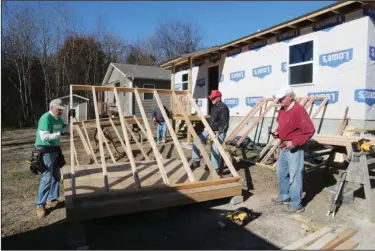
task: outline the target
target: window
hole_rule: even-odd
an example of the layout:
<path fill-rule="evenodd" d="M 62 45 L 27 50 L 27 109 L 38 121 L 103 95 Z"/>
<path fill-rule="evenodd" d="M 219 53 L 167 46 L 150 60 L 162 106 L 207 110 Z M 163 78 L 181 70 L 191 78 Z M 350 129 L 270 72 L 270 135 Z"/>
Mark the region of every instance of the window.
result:
<path fill-rule="evenodd" d="M 289 46 L 289 61 L 288 65 L 289 71 L 289 85 L 309 84 L 313 83 L 313 57 L 314 53 L 313 48 L 313 41 L 310 41 L 302 43 Z"/>
<path fill-rule="evenodd" d="M 182 77 L 182 90 L 188 90 L 188 74 L 183 74 Z"/>
<path fill-rule="evenodd" d="M 143 100 L 154 100 L 154 97 L 152 93 L 143 93 Z M 144 83 L 143 88 L 154 89 L 155 89 L 155 85 L 153 84 L 145 84 Z"/>

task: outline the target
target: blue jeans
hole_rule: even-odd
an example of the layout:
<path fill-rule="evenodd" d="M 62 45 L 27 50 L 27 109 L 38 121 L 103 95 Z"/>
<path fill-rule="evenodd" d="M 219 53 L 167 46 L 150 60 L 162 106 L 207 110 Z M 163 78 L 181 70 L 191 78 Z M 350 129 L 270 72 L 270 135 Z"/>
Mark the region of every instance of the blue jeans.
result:
<path fill-rule="evenodd" d="M 211 149 L 211 162 L 213 166 L 216 170 L 219 170 L 221 163 L 221 156 L 215 144 L 212 144 Z M 199 162 L 200 160 L 200 151 L 197 146 L 195 140 L 193 143 L 192 162 Z M 199 137 L 202 143 L 206 145 L 207 143 L 207 137 L 209 136 L 208 132 L 204 131 L 199 135 Z M 223 142 L 226 136 L 226 133 L 222 133 L 218 135 L 218 140 L 221 144 Z"/>
<path fill-rule="evenodd" d="M 51 153 L 47 153 L 43 154 L 43 161 L 45 165 L 46 170 L 41 175 L 40 183 L 39 185 L 37 199 L 36 203 L 37 207 L 44 207 L 47 201 L 51 201 L 58 200 L 59 196 L 59 183 L 61 178 L 61 174 L 60 169 L 58 166 L 58 153 L 53 152 Z"/>
<path fill-rule="evenodd" d="M 286 200 L 290 199 L 291 204 L 289 205 L 293 208 L 300 208 L 302 205 L 302 193 L 303 185 L 304 163 L 304 151 L 303 147 L 299 147 L 290 150 L 286 148 L 281 149 L 278 161 L 277 174 L 279 194 L 279 198 L 282 200 Z"/>
<path fill-rule="evenodd" d="M 167 127 L 166 124 L 166 122 L 158 122 L 157 127 L 157 141 L 163 141 L 161 140 L 165 139 Z"/>

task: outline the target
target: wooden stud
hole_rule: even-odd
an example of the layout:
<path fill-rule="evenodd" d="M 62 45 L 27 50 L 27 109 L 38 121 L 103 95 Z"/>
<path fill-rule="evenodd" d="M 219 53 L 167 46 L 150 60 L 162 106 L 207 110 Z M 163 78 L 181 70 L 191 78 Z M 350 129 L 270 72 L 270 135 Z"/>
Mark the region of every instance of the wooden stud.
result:
<path fill-rule="evenodd" d="M 137 117 L 134 116 L 134 120 L 135 120 L 138 126 L 147 139 L 150 141 L 150 139 L 148 139 L 148 135 L 146 131 L 140 122 Z"/>
<path fill-rule="evenodd" d="M 189 93 L 187 94 L 188 100 L 189 100 L 191 105 L 193 105 L 201 119 L 206 129 L 210 136 L 220 153 L 231 173 L 234 177 L 239 177 L 239 175 L 233 165 L 227 154 L 224 149 L 220 143 L 217 139 L 216 136 L 209 125 L 206 119 L 197 105 L 194 100 L 191 94 Z"/>
<path fill-rule="evenodd" d="M 310 234 L 304 238 L 300 239 L 293 243 L 283 248 L 283 250 L 297 250 L 309 245 L 316 241 L 318 239 L 325 235 L 334 231 L 335 230 L 331 227 L 326 226 L 326 227 L 323 228 L 311 234 Z"/>
<path fill-rule="evenodd" d="M 104 153 L 103 143 L 103 139 L 101 136 L 101 128 L 99 119 L 99 115 L 98 106 L 95 87 L 93 85 L 92 89 L 92 93 L 93 97 L 95 114 L 96 120 L 96 124 L 98 132 L 99 148 L 101 159 L 101 163 L 103 176 L 105 189 L 108 193 L 109 189 L 109 185 L 107 171 L 106 163 Z"/>
<path fill-rule="evenodd" d="M 127 153 L 126 147 L 123 140 L 122 139 L 114 123 L 113 124 L 113 120 L 110 118 L 109 120 L 115 133 L 117 136 L 120 142 L 122 147 L 125 154 Z"/>
<path fill-rule="evenodd" d="M 243 135 L 237 142 L 237 144 L 236 142 L 237 148 L 251 132 L 255 127 L 261 120 L 271 109 L 274 106 L 272 105 L 271 105 L 263 112 L 261 116 L 258 117 L 258 118 Z M 278 99 L 275 98 L 273 102 L 275 104 Z"/>
<path fill-rule="evenodd" d="M 80 128 L 79 125 L 75 125 L 75 127 L 73 124 L 73 126 L 76 130 L 78 134 L 82 144 L 88 156 L 89 155 L 91 154 L 91 153 L 86 141 Z M 74 118 L 75 121 L 78 121 L 76 120 L 78 119 Z"/>
<path fill-rule="evenodd" d="M 223 144 L 226 144 L 226 142 L 233 140 L 233 139 L 243 128 L 250 119 L 254 117 L 256 111 L 257 111 L 263 106 L 266 101 L 266 99 L 262 98 L 254 107 L 245 117 L 245 118 L 240 121 L 240 122 L 236 127 L 230 134 L 226 139 Z"/>
<path fill-rule="evenodd" d="M 196 181 L 196 180 L 192 172 L 188 162 L 181 147 L 180 143 L 175 133 L 168 117 L 164 109 L 164 107 L 160 98 L 157 92 L 155 89 L 154 96 L 161 112 L 166 124 L 175 145 L 177 151 L 179 155 L 190 181 L 192 182 Z"/>
<path fill-rule="evenodd" d="M 72 194 L 73 196 L 76 195 L 76 187 L 75 172 L 74 153 L 74 141 L 73 137 L 74 135 L 73 120 L 73 116 L 70 116 L 70 172 L 72 188 Z M 70 87 L 70 109 L 73 109 L 73 89 L 71 84 Z"/>
<path fill-rule="evenodd" d="M 101 137 L 105 144 L 108 152 L 109 152 L 109 154 L 113 163 L 117 163 L 112 152 L 105 136 L 104 135 L 103 131 L 101 130 L 99 130 L 98 133 L 98 137 Z"/>
<path fill-rule="evenodd" d="M 335 248 L 332 250 L 352 250 L 356 248 L 359 244 L 354 238 L 350 238 L 350 239 L 339 245 Z"/>
<path fill-rule="evenodd" d="M 85 126 L 84 121 L 82 121 L 82 127 L 84 131 L 88 145 L 89 146 L 92 157 L 95 163 L 98 164 L 98 162 L 95 154 L 90 141 L 87 130 Z"/>
<path fill-rule="evenodd" d="M 150 159 L 147 154 L 143 148 L 141 144 L 137 139 L 136 135 L 133 132 L 127 123 L 125 123 L 125 125 L 127 129 L 133 138 L 137 145 L 143 156 L 146 160 L 150 160 Z"/>
<path fill-rule="evenodd" d="M 158 164 L 159 169 L 164 183 L 169 185 L 169 181 L 165 171 L 163 163 L 161 158 L 160 157 L 161 154 L 160 153 L 157 147 L 152 134 L 151 129 L 148 122 L 142 103 L 140 96 L 137 89 L 136 88 L 134 92 L 135 94 L 136 100 L 138 104 L 144 123 L 145 124 L 148 136 L 152 149 L 153 149 L 155 158 Z"/>
<path fill-rule="evenodd" d="M 348 228 L 339 233 L 338 234 L 336 239 L 329 242 L 321 248 L 324 250 L 331 250 L 335 248 L 346 241 L 347 240 L 352 237 L 359 232 L 358 231 L 358 230 L 354 228 Z"/>
<path fill-rule="evenodd" d="M 324 246 L 331 241 L 336 239 L 337 237 L 338 236 L 334 233 L 328 233 L 304 249 L 307 250 L 318 250 L 323 248 L 323 246 Z"/>
<path fill-rule="evenodd" d="M 135 183 L 137 187 L 141 187 L 141 182 L 140 182 L 133 155 L 132 150 L 130 145 L 130 141 L 125 127 L 125 123 L 126 123 L 124 120 L 123 113 L 119 97 L 117 90 L 117 88 L 114 88 L 114 93 L 116 101 L 116 104 L 118 111 L 121 116 L 120 117 L 121 126 L 125 140 L 126 144 L 126 149 L 127 155 L 129 159 L 133 175 L 134 179 L 135 179 Z"/>
<path fill-rule="evenodd" d="M 200 139 L 194 129 L 194 128 L 185 111 L 182 111 L 182 114 L 186 122 L 188 129 L 193 137 L 194 141 L 196 142 L 197 146 L 201 153 L 203 158 L 205 161 L 209 169 L 212 176 L 213 176 L 214 180 L 216 180 L 220 178 L 213 166 L 207 153 L 202 144 Z M 182 105 L 181 104 L 177 97 L 175 93 L 172 93 L 173 97 L 176 101 L 178 106 Z"/>

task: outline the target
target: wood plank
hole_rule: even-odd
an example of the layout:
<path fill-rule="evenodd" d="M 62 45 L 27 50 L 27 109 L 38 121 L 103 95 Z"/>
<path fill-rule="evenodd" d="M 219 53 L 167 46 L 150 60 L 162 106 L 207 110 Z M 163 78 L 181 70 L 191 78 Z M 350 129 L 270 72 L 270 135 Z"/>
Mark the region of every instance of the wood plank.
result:
<path fill-rule="evenodd" d="M 129 132 L 133 138 L 136 143 L 136 144 L 141 152 L 143 156 L 146 160 L 150 160 L 149 156 L 147 154 L 141 144 L 138 140 L 136 136 L 127 123 L 125 123 L 125 126 L 126 128 Z"/>
<path fill-rule="evenodd" d="M 217 139 L 216 136 L 209 125 L 203 114 L 198 106 L 195 102 L 191 94 L 189 93 L 188 92 L 187 96 L 190 102 L 193 106 L 196 111 L 201 118 L 201 120 L 203 123 L 212 140 L 216 146 L 225 162 L 231 173 L 234 177 L 239 177 L 239 175 L 233 165 L 230 159 L 224 149 L 220 143 Z"/>
<path fill-rule="evenodd" d="M 110 117 L 109 119 L 110 123 L 118 139 L 119 140 L 125 154 L 126 153 L 127 153 L 126 147 L 123 140 L 120 135 L 114 123 L 113 122 L 113 121 Z"/>
<path fill-rule="evenodd" d="M 357 248 L 359 244 L 353 237 L 343 243 L 334 248 L 333 250 L 352 250 L 356 248 L 356 246 Z"/>
<path fill-rule="evenodd" d="M 72 187 L 72 194 L 75 195 L 76 193 L 75 171 L 74 154 L 74 137 L 73 120 L 73 116 L 70 116 L 70 164 L 70 171 Z M 72 111 L 73 107 L 73 89 L 71 84 L 70 86 L 70 108 Z"/>
<path fill-rule="evenodd" d="M 323 249 L 324 246 L 331 241 L 337 239 L 337 235 L 334 233 L 328 233 L 304 249 L 309 250 L 318 250 Z"/>
<path fill-rule="evenodd" d="M 84 121 L 82 121 L 82 127 L 84 131 L 87 141 L 91 154 L 93 159 L 96 164 L 98 163 L 97 159 L 92 147 L 89 136 L 88 137 L 88 133 L 84 123 Z"/>
<path fill-rule="evenodd" d="M 206 201 L 235 196 L 242 194 L 242 186 L 238 183 L 228 183 L 206 187 L 201 187 L 181 190 L 179 191 L 171 189 L 155 194 L 152 189 L 150 194 L 144 192 L 142 196 L 137 196 L 135 192 L 134 196 L 119 197 L 115 199 L 96 201 L 85 200 L 80 202 L 74 201 L 76 206 L 73 208 L 67 208 L 67 216 L 71 219 L 79 220 L 123 214 L 157 209 Z M 138 190 L 145 190 L 143 188 Z"/>
<path fill-rule="evenodd" d="M 96 124 L 98 132 L 98 137 L 99 143 L 99 148 L 101 159 L 102 170 L 104 182 L 104 184 L 106 191 L 109 191 L 108 180 L 106 164 L 104 153 L 103 142 L 103 138 L 101 137 L 101 133 L 99 133 L 101 130 L 100 124 L 99 117 L 98 105 L 97 100 L 95 87 L 92 87 L 92 93 L 93 97 L 95 114 L 96 120 Z"/>
<path fill-rule="evenodd" d="M 311 234 L 310 234 L 304 238 L 300 239 L 293 243 L 283 248 L 283 250 L 295 250 L 300 249 L 311 244 L 323 236 L 334 231 L 335 230 L 331 227 L 327 226 L 323 228 Z"/>
<path fill-rule="evenodd" d="M 329 242 L 325 245 L 321 248 L 325 250 L 331 249 L 330 250 L 335 248 L 342 244 L 344 242 L 358 233 L 358 230 L 354 228 L 346 228 L 346 229 L 342 231 L 339 233 L 338 234 L 336 239 Z"/>

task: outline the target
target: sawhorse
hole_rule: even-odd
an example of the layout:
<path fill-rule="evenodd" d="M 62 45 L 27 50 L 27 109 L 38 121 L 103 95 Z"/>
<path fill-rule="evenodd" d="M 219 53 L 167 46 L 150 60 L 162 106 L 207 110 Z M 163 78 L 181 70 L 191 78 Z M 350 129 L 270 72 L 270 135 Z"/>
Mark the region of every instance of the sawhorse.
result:
<path fill-rule="evenodd" d="M 347 169 L 346 182 L 354 182 L 363 185 L 365 194 L 365 198 L 367 206 L 369 220 L 371 223 L 375 223 L 375 203 L 374 199 L 371 194 L 371 185 L 369 173 L 370 167 L 371 164 L 375 163 L 375 157 L 369 158 L 370 154 L 363 152 L 353 152 Z"/>

